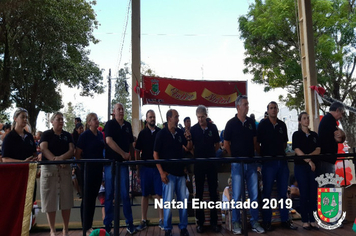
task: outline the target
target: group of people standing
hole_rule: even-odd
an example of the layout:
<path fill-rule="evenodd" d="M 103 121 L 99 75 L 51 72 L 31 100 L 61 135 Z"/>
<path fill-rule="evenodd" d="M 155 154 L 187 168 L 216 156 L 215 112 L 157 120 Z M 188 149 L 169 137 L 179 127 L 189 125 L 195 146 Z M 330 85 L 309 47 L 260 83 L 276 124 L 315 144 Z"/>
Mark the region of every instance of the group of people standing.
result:
<path fill-rule="evenodd" d="M 258 202 L 258 177 L 257 173 L 258 165 L 254 156 L 258 155 L 266 157 L 262 163 L 263 199 L 270 199 L 274 183 L 277 183 L 278 198 L 284 200 L 284 207 L 280 206 L 281 227 L 293 230 L 297 229 L 289 218 L 289 209 L 285 207 L 286 203 L 289 174 L 287 159 L 284 160 L 288 139 L 286 124 L 277 117 L 279 111 L 277 103 L 272 101 L 267 106 L 267 117 L 260 122 L 257 129 L 255 121 L 247 116 L 249 109 L 248 97 L 239 95 L 235 102 L 237 115 L 227 122 L 224 133 L 224 147 L 229 157 L 247 158 L 243 163 L 239 162 L 231 163 L 232 188 L 233 198 L 235 202 L 241 201 L 242 189 L 242 180 L 246 181 L 250 202 Z M 295 174 L 300 187 L 300 201 L 303 230 L 319 229 L 312 214 L 317 208 L 317 183 L 314 178 L 321 173 L 334 173 L 333 167 L 336 159 L 335 155 L 318 158 L 313 155 L 321 154 L 337 154 L 337 143 L 342 143 L 345 139 L 345 133 L 337 127 L 337 120 L 341 119 L 344 109 L 343 104 L 335 102 L 331 105 L 329 112 L 321 121 L 319 129 L 320 140 L 317 133 L 310 131 L 308 114 L 304 112 L 298 116 L 299 128 L 293 135 L 293 145 L 296 155 L 304 156 L 304 159 L 296 158 L 295 163 Z M 154 111 L 147 111 L 146 118 L 149 126 L 138 135 L 146 138 L 145 142 L 149 147 L 150 155 L 142 155 L 144 160 L 152 159 L 152 146 L 154 159 L 182 159 L 182 146 L 185 151 L 193 150 L 194 158 L 205 158 L 214 157 L 219 145 L 219 136 L 216 126 L 207 120 L 207 109 L 203 106 L 198 106 L 195 113 L 199 122 L 189 129 L 182 130 L 178 128 L 179 115 L 176 110 L 168 110 L 167 115 L 167 126 L 158 133 L 153 121 Z M 174 162 L 169 162 L 156 165 L 162 182 L 162 194 L 163 202 L 171 202 L 175 193 L 178 201 L 182 201 L 188 197 L 186 195 L 184 165 Z M 196 198 L 202 200 L 204 182 L 206 177 L 208 182 L 210 201 L 218 201 L 216 189 L 218 180 L 216 164 L 208 162 L 197 162 L 194 166 L 194 171 L 196 183 Z M 272 211 L 270 207 L 262 211 L 263 222 L 262 227 L 259 223 L 259 209 L 250 209 L 252 230 L 258 233 L 275 230 L 271 223 Z M 242 234 L 240 209 L 232 209 L 233 234 Z M 172 235 L 171 215 L 173 210 L 168 208 L 164 210 L 163 228 L 166 236 Z M 189 235 L 186 229 L 187 225 L 187 209 L 179 209 L 180 221 L 179 225 L 180 235 Z M 198 209 L 196 213 L 198 234 L 204 232 L 204 214 L 202 209 Z M 220 228 L 217 224 L 217 214 L 216 209 L 211 209 L 211 219 L 210 223 L 214 231 L 219 232 Z M 147 214 L 142 213 L 142 224 L 137 228 L 142 229 L 146 227 Z M 157 172 L 152 165 L 154 174 L 150 175 L 159 183 Z M 283 159 L 278 160 L 267 158 L 276 156 Z M 306 155 L 314 156 L 313 158 L 305 158 Z M 147 207 L 143 207 L 143 211 L 147 211 Z M 147 178 L 141 175 L 141 179 Z M 159 191 L 154 193 L 159 195 Z M 151 187 L 155 186 L 152 182 Z"/>
<path fill-rule="evenodd" d="M 163 130 L 156 126 L 154 110 L 149 110 L 146 114 L 146 127 L 140 132 L 134 149 L 134 139 L 130 122 L 124 121 L 124 107 L 120 102 L 114 106 L 114 118 L 106 123 L 103 134 L 98 130 L 99 122 L 96 113 L 88 114 L 86 120 L 87 130 L 80 135 L 75 148 L 71 134 L 63 130 L 63 113 L 55 112 L 51 118 L 53 128 L 44 132 L 40 142 L 42 161 L 56 162 L 69 159 L 74 156 L 78 159 L 100 159 L 105 158 L 121 162 L 131 160 L 166 160 L 183 158 L 183 146 L 185 151 L 193 150 L 194 158 L 206 158 L 215 157 L 216 152 L 220 147 L 220 140 L 217 127 L 208 120 L 207 108 L 201 105 L 195 110 L 198 122 L 189 129 L 178 129 L 179 113 L 172 108 L 166 113 L 167 123 Z M 251 202 L 258 202 L 258 190 L 257 163 L 252 157 L 259 155 L 267 157 L 274 156 L 284 157 L 288 139 L 286 124 L 277 118 L 278 106 L 276 102 L 270 102 L 267 106 L 268 117 L 260 122 L 257 129 L 254 120 L 248 117 L 249 105 L 247 96 L 239 95 L 234 103 L 238 113 L 227 122 L 224 133 L 224 148 L 228 156 L 247 158 L 244 162 L 237 161 L 231 164 L 232 196 L 235 202 L 241 201 L 242 189 L 241 182 L 245 179 L 249 197 Z M 163 202 L 171 202 L 176 194 L 177 202 L 187 199 L 186 190 L 185 165 L 181 163 L 166 161 L 161 164 L 145 164 L 140 167 L 140 173 L 142 193 L 142 221 L 138 228 L 134 226 L 129 194 L 129 170 L 127 165 L 120 165 L 120 192 L 128 233 L 133 234 L 146 228 L 148 224 L 147 217 L 148 201 L 149 195 L 154 195 L 159 199 L 163 198 Z M 41 165 L 41 198 L 42 212 L 46 212 L 51 236 L 55 235 L 55 216 L 57 210 L 61 210 L 63 219 L 63 236 L 68 235 L 68 227 L 70 212 L 73 205 L 73 189 L 71 179 L 71 170 L 69 165 L 62 164 L 58 165 Z M 345 141 L 345 133 L 336 126 L 336 121 L 341 119 L 345 107 L 339 103 L 335 103 L 330 106 L 330 111 L 321 121 L 318 134 L 309 130 L 309 115 L 304 112 L 298 116 L 299 128 L 293 135 L 293 148 L 299 156 L 331 153 L 336 155 L 337 143 Z M 312 214 L 316 207 L 317 188 L 315 178 L 317 173 L 332 173 L 335 156 L 331 156 L 327 159 L 318 160 L 314 158 L 295 159 L 295 175 L 299 185 L 303 228 L 307 230 L 313 228 L 318 229 Z M 89 173 L 86 180 L 90 183 L 84 191 L 84 197 L 87 202 L 86 221 L 82 222 L 84 230 L 91 233 L 96 198 L 102 181 L 102 171 L 104 170 L 106 192 L 105 197 L 105 213 L 104 224 L 107 232 L 111 233 L 114 211 L 113 204 L 115 188 L 115 165 L 92 163 L 86 163 Z M 27 125 L 28 113 L 25 109 L 20 108 L 15 111 L 13 129 L 6 137 L 3 144 L 3 162 L 28 161 L 37 161 L 36 145 L 32 135 L 23 129 Z M 289 175 L 287 160 L 273 160 L 262 162 L 263 198 L 270 199 L 274 182 L 277 181 L 278 195 L 280 199 L 286 199 Z M 196 188 L 196 198 L 203 201 L 203 190 L 205 178 L 207 178 L 209 189 L 210 201 L 219 201 L 217 192 L 218 182 L 217 166 L 215 162 L 196 162 L 194 169 Z M 252 231 L 259 233 L 273 230 L 271 223 L 271 209 L 263 210 L 263 225 L 259 225 L 259 209 L 250 209 Z M 160 229 L 165 230 L 165 236 L 172 236 L 172 208 L 158 209 Z M 179 209 L 179 227 L 181 236 L 189 236 L 187 228 L 188 221 L 187 208 Z M 240 210 L 232 209 L 233 234 L 242 234 Z M 287 207 L 280 207 L 282 226 L 289 229 L 297 229 L 289 219 Z M 205 231 L 204 224 L 205 218 L 203 209 L 198 209 L 196 213 L 198 234 Z M 211 209 L 211 228 L 218 233 L 221 227 L 217 224 L 217 209 Z M 81 214 L 85 211 L 81 205 Z"/>

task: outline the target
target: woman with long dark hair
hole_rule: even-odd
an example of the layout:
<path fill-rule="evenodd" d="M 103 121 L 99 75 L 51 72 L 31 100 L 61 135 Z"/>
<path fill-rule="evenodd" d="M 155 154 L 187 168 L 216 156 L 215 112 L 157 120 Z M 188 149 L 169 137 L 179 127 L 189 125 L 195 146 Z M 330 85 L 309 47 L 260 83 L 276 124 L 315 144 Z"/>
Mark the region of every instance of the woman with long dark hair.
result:
<path fill-rule="evenodd" d="M 300 213 L 302 218 L 303 228 L 307 230 L 315 229 L 319 229 L 315 222 L 313 211 L 317 211 L 317 183 L 315 180 L 316 176 L 315 167 L 315 161 L 309 158 L 305 159 L 295 159 L 295 165 L 294 169 L 295 177 L 298 183 L 300 194 Z M 317 133 L 314 132 L 309 129 L 309 122 L 310 124 L 309 116 L 306 112 L 302 112 L 298 117 L 299 127 L 298 131 L 294 132 L 292 140 L 292 147 L 295 152 L 297 156 L 312 155 L 316 155 L 320 154 L 320 148 L 319 141 Z"/>

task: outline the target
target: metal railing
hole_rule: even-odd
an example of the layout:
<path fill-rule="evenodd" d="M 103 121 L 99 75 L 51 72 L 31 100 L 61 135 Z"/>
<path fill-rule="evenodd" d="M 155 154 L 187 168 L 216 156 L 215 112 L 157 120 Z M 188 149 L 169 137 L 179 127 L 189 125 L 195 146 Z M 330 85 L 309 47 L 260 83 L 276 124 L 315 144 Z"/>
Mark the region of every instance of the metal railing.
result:
<path fill-rule="evenodd" d="M 343 161 L 344 171 L 344 175 L 346 178 L 345 164 L 345 160 L 352 160 L 355 165 L 356 161 L 356 148 L 353 148 L 353 153 L 337 154 L 331 154 L 300 156 L 267 156 L 263 157 L 259 156 L 249 157 L 224 157 L 202 158 L 191 158 L 175 159 L 163 160 L 165 159 L 157 160 L 149 160 L 145 161 L 141 160 L 120 162 L 106 159 L 89 159 L 75 160 L 53 161 L 42 161 L 38 162 L 38 165 L 47 165 L 70 164 L 83 164 L 84 177 L 83 184 L 83 189 L 84 191 L 82 200 L 83 202 L 83 217 L 82 221 L 86 223 L 86 216 L 87 202 L 86 197 L 88 194 L 88 185 L 90 184 L 87 180 L 89 175 L 87 167 L 88 163 L 93 163 L 112 164 L 112 170 L 115 166 L 115 192 L 114 197 L 115 201 L 114 208 L 114 235 L 119 235 L 120 221 L 120 204 L 115 204 L 121 202 L 120 189 L 120 166 L 123 165 L 127 166 L 134 165 L 153 164 L 176 163 L 190 164 L 208 162 L 216 162 L 217 164 L 224 163 L 239 163 L 243 164 L 252 163 L 262 163 L 267 161 L 286 160 L 289 162 L 294 162 L 294 160 L 309 159 L 316 160 L 314 159 L 322 160 L 321 158 L 333 157 Z M 243 207 L 243 223 L 244 229 L 247 229 L 247 218 L 246 209 Z M 245 189 L 244 178 L 241 178 L 242 193 L 245 193 Z M 245 200 L 245 194 L 241 194 L 243 203 Z M 244 235 L 248 235 L 248 230 L 244 230 Z M 241 168 L 242 172 L 241 175 L 244 176 L 244 168 Z M 83 228 L 83 236 L 87 236 L 85 231 Z M 0 164 L 6 164 L 5 162 Z M 345 184 L 346 186 L 346 179 Z"/>

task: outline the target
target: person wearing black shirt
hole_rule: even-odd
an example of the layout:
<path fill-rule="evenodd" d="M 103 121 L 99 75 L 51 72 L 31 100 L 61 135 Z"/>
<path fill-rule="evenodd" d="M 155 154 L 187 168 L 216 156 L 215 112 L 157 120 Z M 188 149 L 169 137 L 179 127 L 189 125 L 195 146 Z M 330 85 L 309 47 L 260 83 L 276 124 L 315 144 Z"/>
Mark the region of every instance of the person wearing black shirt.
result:
<path fill-rule="evenodd" d="M 51 236 L 55 235 L 55 218 L 57 209 L 62 211 L 63 225 L 63 235 L 68 235 L 68 227 L 71 209 L 73 206 L 73 191 L 71 171 L 70 165 L 62 165 L 45 165 L 41 166 L 41 200 L 42 212 L 46 212 L 51 232 Z M 44 132 L 40 141 L 40 146 L 43 154 L 42 161 L 61 161 L 72 158 L 74 153 L 74 147 L 71 134 L 63 130 L 64 121 L 63 120 L 63 113 L 57 112 L 51 116 L 51 121 L 53 128 Z"/>
<path fill-rule="evenodd" d="M 201 105 L 196 108 L 196 114 L 198 121 L 190 130 L 191 133 L 194 151 L 194 158 L 210 158 L 215 157 L 215 153 L 219 148 L 219 143 L 220 139 L 216 125 L 207 122 L 207 110 L 205 106 Z M 196 197 L 201 201 L 203 200 L 203 196 L 204 188 L 205 177 L 207 177 L 208 184 L 209 190 L 210 201 L 215 202 L 219 200 L 217 192 L 218 180 L 217 166 L 216 163 L 210 162 L 204 163 L 196 163 L 194 166 L 194 170 L 196 190 Z M 204 230 L 203 227 L 205 219 L 204 213 L 204 209 L 196 209 L 197 227 L 197 232 L 201 234 Z M 217 224 L 217 211 L 215 208 L 211 210 L 210 219 L 210 223 L 214 231 L 219 232 L 220 228 Z"/>
<path fill-rule="evenodd" d="M 13 125 L 13 129 L 7 134 L 3 141 L 2 148 L 2 154 L 3 162 L 22 162 L 37 161 L 36 144 L 32 135 L 28 132 L 25 129 L 28 119 L 28 111 L 22 108 L 18 108 L 15 112 L 13 117 L 14 119 Z"/>
<path fill-rule="evenodd" d="M 18 108 L 15 112 L 13 118 L 14 120 L 13 124 L 13 128 L 5 137 L 3 141 L 2 148 L 3 162 L 33 162 L 38 160 L 38 157 L 36 149 L 36 143 L 33 137 L 30 133 L 25 130 L 25 128 L 28 122 L 28 114 L 27 110 L 22 108 Z M 35 180 L 35 190 L 33 196 L 33 203 L 36 199 L 36 194 L 37 184 Z M 1 163 L 1 156 L 0 161 Z"/>
<path fill-rule="evenodd" d="M 137 230 L 141 231 L 147 227 L 147 215 L 149 195 L 155 195 L 155 198 L 159 200 L 162 198 L 162 184 L 159 172 L 155 164 L 140 165 L 140 175 L 142 195 L 141 202 L 141 207 L 142 221 Z M 136 154 L 135 156 L 137 160 L 153 160 L 153 151 L 155 139 L 158 133 L 161 129 L 155 125 L 155 112 L 152 110 L 148 110 L 146 114 L 146 118 L 147 126 L 139 134 L 137 139 L 135 148 L 136 150 Z M 163 209 L 158 209 L 159 215 L 159 226 L 162 230 L 164 229 L 163 220 Z"/>
<path fill-rule="evenodd" d="M 243 157 L 251 159 L 254 155 L 255 151 L 259 152 L 259 147 L 257 142 L 255 121 L 248 117 L 247 116 L 249 109 L 249 104 L 247 96 L 239 95 L 234 103 L 238 113 L 231 119 L 226 124 L 224 135 L 224 145 L 229 157 Z M 251 203 L 258 203 L 258 186 L 257 163 L 255 162 L 243 163 L 245 164 L 237 163 L 231 163 L 231 173 L 233 198 L 235 202 L 241 201 L 241 194 L 245 194 L 242 190 L 241 182 L 243 178 L 246 181 L 248 193 Z M 259 233 L 264 233 L 264 230 L 258 222 L 258 218 L 259 212 L 258 208 L 250 208 L 251 216 L 250 222 L 253 231 Z M 233 234 L 241 234 L 241 228 L 240 209 L 233 209 L 232 212 Z"/>
<path fill-rule="evenodd" d="M 87 130 L 80 135 L 77 144 L 75 155 L 77 159 L 103 159 L 103 152 L 105 145 L 102 132 L 98 131 L 99 123 L 98 119 L 97 114 L 93 113 L 89 113 L 86 118 L 86 124 Z M 87 195 L 82 195 L 87 203 L 86 216 L 86 222 L 83 222 L 83 205 L 84 201 L 81 202 L 81 217 L 83 229 L 89 234 L 92 232 L 92 224 L 95 211 L 96 200 L 102 181 L 103 166 L 102 163 L 94 163 L 86 162 L 86 170 L 89 174 L 87 176 L 87 191 L 82 185 L 83 193 L 87 193 Z M 84 168 L 81 173 L 82 175 L 82 179 L 84 179 Z"/>
<path fill-rule="evenodd" d="M 307 159 L 295 159 L 294 161 L 295 165 L 294 170 L 295 177 L 298 183 L 300 194 L 300 213 L 302 218 L 303 228 L 309 230 L 312 228 L 319 229 L 315 223 L 315 220 L 313 215 L 313 211 L 317 211 L 317 183 L 315 180 L 316 176 L 315 171 L 315 165 L 314 161 L 309 158 Z M 320 154 L 320 147 L 317 133 L 309 130 L 309 116 L 306 112 L 302 112 L 298 117 L 299 127 L 298 131 L 293 133 L 292 143 L 292 147 L 295 152 L 297 156 L 312 155 L 316 155 Z"/>
<path fill-rule="evenodd" d="M 74 142 L 75 145 L 79 137 L 79 134 L 77 130 L 77 126 L 76 125 L 82 122 L 80 117 L 76 117 L 75 120 L 75 124 L 74 122 L 75 128 L 73 130 L 72 135 Z"/>
<path fill-rule="evenodd" d="M 288 139 L 287 130 L 285 123 L 277 118 L 278 111 L 278 106 L 276 102 L 272 101 L 267 106 L 268 117 L 259 123 L 257 134 L 257 140 L 261 147 L 261 156 L 285 156 L 285 151 Z M 270 199 L 275 179 L 277 182 L 278 196 L 285 201 L 288 187 L 289 171 L 287 160 L 275 160 L 271 161 L 264 161 L 262 168 L 263 190 L 263 198 Z M 285 207 L 280 207 L 280 214 L 282 227 L 295 230 L 297 229 L 289 219 L 289 210 Z M 263 210 L 263 220 L 264 226 L 267 231 L 273 230 L 271 224 L 272 210 L 271 208 Z"/>
<path fill-rule="evenodd" d="M 133 138 L 131 124 L 124 120 L 124 106 L 120 103 L 116 103 L 114 109 L 115 119 L 108 121 L 105 126 L 105 137 L 106 141 L 105 158 L 115 160 L 120 162 L 132 160 L 134 159 Z M 126 219 L 127 231 L 129 234 L 133 234 L 137 232 L 136 228 L 133 224 L 133 219 L 129 193 L 129 173 L 128 166 L 120 165 L 120 188 L 121 198 L 123 205 L 123 212 Z M 114 217 L 114 209 L 113 204 L 115 187 L 114 182 L 115 177 L 113 173 L 112 167 L 115 168 L 114 166 L 106 165 L 104 166 L 105 178 L 105 216 L 104 223 L 106 231 L 110 233 L 112 226 L 112 221 Z"/>
<path fill-rule="evenodd" d="M 337 154 L 338 148 L 338 143 L 343 143 L 346 139 L 344 131 L 338 128 L 337 121 L 341 119 L 343 115 L 345 108 L 343 104 L 339 102 L 335 102 L 329 107 L 329 112 L 324 116 L 320 122 L 318 130 L 319 137 L 321 150 L 321 154 Z M 329 157 L 323 157 L 317 164 L 317 176 L 327 173 L 335 173 L 335 163 L 337 159 L 336 156 L 331 156 Z M 335 187 L 332 185 L 328 185 L 325 187 Z"/>
<path fill-rule="evenodd" d="M 78 140 L 80 136 L 84 131 L 84 127 L 82 123 L 77 123 L 75 126 L 75 131 L 77 131 L 73 133 L 73 140 L 75 147 L 77 144 Z"/>
<path fill-rule="evenodd" d="M 179 116 L 177 110 L 169 109 L 166 115 L 168 125 L 157 134 L 154 146 L 154 160 L 165 159 L 165 160 L 174 159 L 182 159 L 182 145 L 186 146 L 188 150 L 192 149 L 191 135 L 189 130 L 183 131 L 178 128 Z M 176 162 L 170 163 L 168 162 L 164 164 L 158 164 L 156 165 L 159 171 L 163 183 L 162 188 L 163 202 L 168 202 L 172 203 L 174 192 L 177 196 L 177 201 L 182 202 L 187 199 L 186 192 L 186 183 L 184 169 L 185 165 Z M 180 236 L 189 236 L 187 228 L 188 221 L 187 210 L 186 206 L 179 210 L 180 222 L 179 227 L 181 231 Z M 164 222 L 165 236 L 172 236 L 172 209 L 167 207 L 164 211 Z"/>
<path fill-rule="evenodd" d="M 190 117 L 185 117 L 184 120 L 184 128 L 182 128 L 183 132 L 185 132 L 185 130 L 189 130 L 190 132 L 191 128 L 191 121 Z M 183 147 L 183 154 L 184 158 L 191 158 L 193 157 L 192 150 L 188 150 L 184 145 Z M 189 170 L 192 168 L 188 168 L 188 171 L 192 172 Z"/>

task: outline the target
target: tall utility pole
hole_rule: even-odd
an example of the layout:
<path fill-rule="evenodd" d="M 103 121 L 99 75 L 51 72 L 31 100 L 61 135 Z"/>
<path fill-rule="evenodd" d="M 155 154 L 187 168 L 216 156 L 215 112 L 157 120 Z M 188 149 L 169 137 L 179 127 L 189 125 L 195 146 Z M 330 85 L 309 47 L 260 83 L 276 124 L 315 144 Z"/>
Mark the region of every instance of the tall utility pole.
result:
<path fill-rule="evenodd" d="M 314 41 L 313 37 L 312 18 L 311 0 L 298 0 L 299 30 L 300 28 L 300 48 L 301 57 L 303 80 L 304 93 L 305 105 L 305 109 L 308 113 L 310 118 L 310 126 L 313 131 L 317 132 L 319 123 L 319 110 L 318 105 L 315 100 L 314 93 L 309 86 L 317 85 L 317 76 L 315 62 Z"/>
<path fill-rule="evenodd" d="M 111 120 L 111 112 L 112 114 L 111 105 L 111 69 L 109 69 L 108 82 L 108 117 L 107 119 L 108 121 Z"/>
<path fill-rule="evenodd" d="M 140 46 L 140 35 L 141 37 L 140 28 L 140 0 L 132 0 L 132 28 L 131 32 L 132 32 L 131 38 L 132 42 L 132 84 L 131 88 L 132 100 L 132 128 L 133 134 L 137 137 L 140 131 L 140 117 L 141 119 L 140 110 L 141 104 L 139 95 L 134 91 L 134 86 L 135 88 L 136 81 L 140 84 L 141 80 L 140 65 L 141 67 Z"/>

